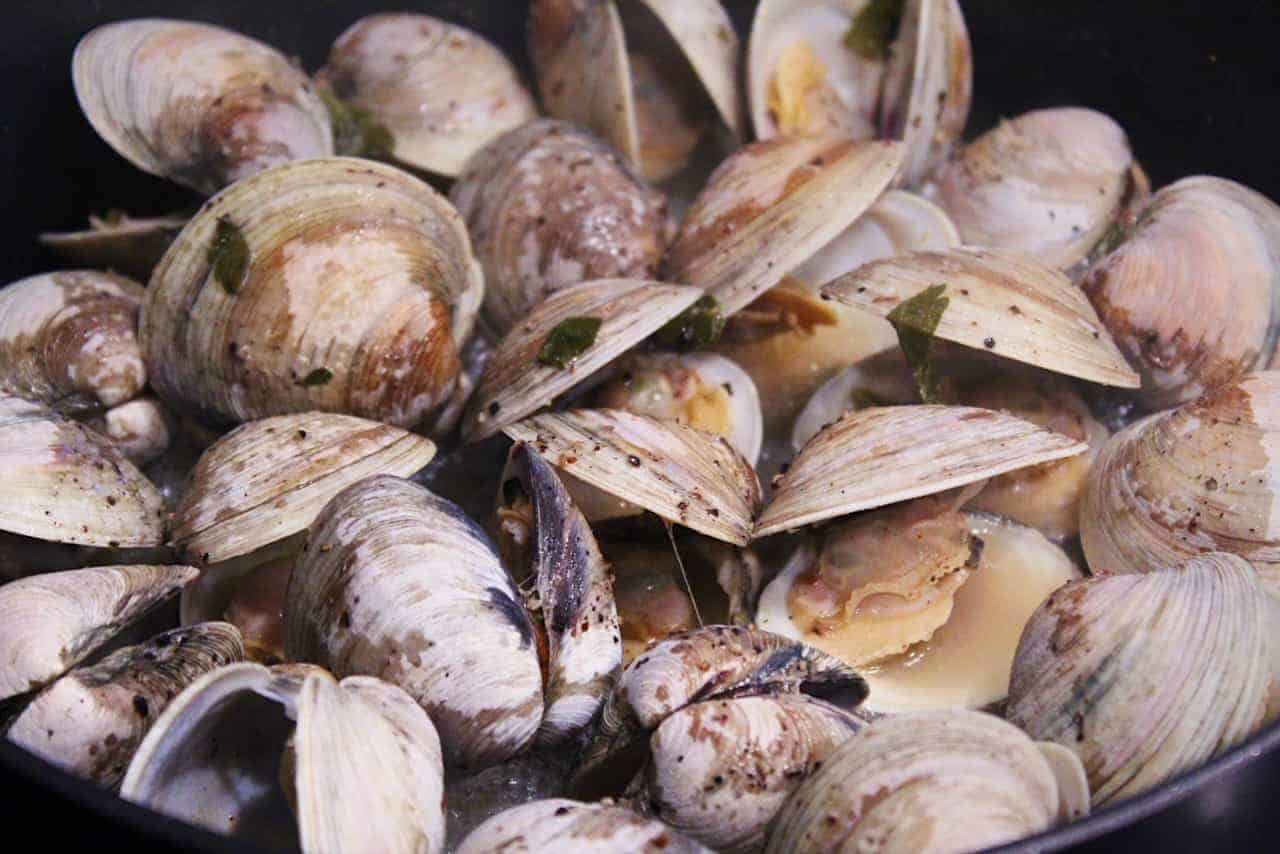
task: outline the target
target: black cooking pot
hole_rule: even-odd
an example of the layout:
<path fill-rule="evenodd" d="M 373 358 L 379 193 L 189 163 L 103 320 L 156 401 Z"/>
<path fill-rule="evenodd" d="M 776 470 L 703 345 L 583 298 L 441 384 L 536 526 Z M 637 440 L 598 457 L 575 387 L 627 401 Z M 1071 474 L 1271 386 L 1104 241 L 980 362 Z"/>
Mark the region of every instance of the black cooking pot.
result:
<path fill-rule="evenodd" d="M 1275 80 L 1280 4 L 1272 0 L 962 0 L 974 44 L 976 101 L 969 131 L 982 131 L 1000 118 L 1043 106 L 1082 104 L 1105 111 L 1121 122 L 1156 186 L 1195 172 L 1234 178 L 1280 201 Z M 10 4 L 0 34 L 4 86 L 0 86 L 0 174 L 5 182 L 5 251 L 0 257 L 0 283 L 47 269 L 55 263 L 33 241 L 37 231 L 79 226 L 88 212 L 124 206 L 134 213 L 161 213 L 196 201 L 185 190 L 138 172 L 98 139 L 78 112 L 70 81 L 69 60 L 77 38 L 101 22 L 140 16 L 182 17 L 213 22 L 250 34 L 302 58 L 309 70 L 320 66 L 331 40 L 359 16 L 390 7 L 372 0 L 187 0 L 47 0 Z M 1241 851 L 1275 850 L 1280 828 L 1280 727 L 1276 725 L 1210 764 L 1141 797 L 1099 812 L 1085 820 L 1009 848 L 1026 849 Z M 246 847 L 143 810 L 72 778 L 4 743 L 0 745 L 0 822 L 11 845 L 26 837 L 47 845 L 142 846 L 144 850 L 245 851 Z M 420 0 L 408 5 L 481 31 L 522 62 L 526 2 L 516 0 Z M 754 2 L 725 0 L 745 33 Z"/>

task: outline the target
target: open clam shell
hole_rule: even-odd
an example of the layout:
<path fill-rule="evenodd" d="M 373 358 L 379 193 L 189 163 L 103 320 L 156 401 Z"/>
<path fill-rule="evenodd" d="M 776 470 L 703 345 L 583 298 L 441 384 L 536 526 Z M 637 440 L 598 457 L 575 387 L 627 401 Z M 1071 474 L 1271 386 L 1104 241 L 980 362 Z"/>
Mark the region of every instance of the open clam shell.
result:
<path fill-rule="evenodd" d="M 1249 563 L 1234 555 L 1211 553 L 1165 570 L 1138 575 L 1098 577 L 1072 583 L 1055 593 L 1033 616 L 1018 647 L 1006 716 L 1034 738 L 1057 742 L 1081 758 L 1096 806 L 1142 792 L 1238 743 L 1262 723 L 1271 677 L 1268 602 Z"/>
<path fill-rule="evenodd" d="M 121 405 L 142 392 L 148 378 L 137 338 L 138 312 L 145 291 L 137 282 L 113 274 L 82 270 L 51 273 L 29 277 L 0 289 L 0 391 L 46 404 L 62 412 Z"/>
<path fill-rule="evenodd" d="M 849 514 L 951 489 L 1022 468 L 1087 452 L 1088 444 L 1012 416 L 980 408 L 919 405 L 870 408 L 844 414 L 813 437 L 792 463 L 755 525 L 756 538 Z"/>
<path fill-rule="evenodd" d="M 334 413 L 315 412 L 270 417 L 247 423 L 220 438 L 203 453 L 193 470 L 171 521 L 171 542 L 181 553 L 202 564 L 216 563 L 244 555 L 303 531 L 331 498 L 350 484 L 378 473 L 408 477 L 424 467 L 436 454 L 432 441 L 389 425 Z"/>
<path fill-rule="evenodd" d="M 106 438 L 39 405 L 19 398 L 0 396 L 0 471 L 5 472 L 0 491 L 0 530 L 57 542 L 105 547 L 158 546 L 163 542 L 163 511 L 161 495 L 145 476 Z"/>
<path fill-rule="evenodd" d="M 535 801 L 511 808 L 486 821 L 465 838 L 456 850 L 458 854 L 490 854 L 497 851 L 557 851 L 563 854 L 614 854 L 618 852 L 661 851 L 673 854 L 707 854 L 711 850 L 674 831 L 658 820 L 643 817 L 625 808 L 556 798 Z"/>
<path fill-rule="evenodd" d="M 886 854 L 980 850 L 1046 830 L 1058 820 L 1063 801 L 1078 798 L 1078 789 L 1071 785 L 1065 799 L 1058 789 L 1058 772 L 1035 742 L 1011 725 L 984 713 L 957 710 L 917 713 L 881 719 L 846 741 L 817 773 L 802 784 L 783 807 L 770 832 L 765 851 L 882 852 Z M 1055 752 L 1053 763 L 1064 760 Z"/>
<path fill-rule="evenodd" d="M 837 237 L 871 206 L 891 182 L 902 161 L 901 145 L 893 142 L 847 142 L 828 139 L 781 138 L 747 146 L 729 157 L 716 171 L 689 210 L 663 265 L 667 279 L 701 287 L 717 300 L 725 316 L 741 310 Z"/>
<path fill-rule="evenodd" d="M 570 412 L 537 415 L 503 429 L 513 439 L 527 443 L 559 469 L 604 492 L 649 511 L 663 519 L 729 543 L 745 547 L 752 538 L 753 519 L 761 503 L 760 485 L 753 469 L 726 439 L 687 426 L 618 410 L 579 410 Z"/>
<path fill-rule="evenodd" d="M 653 334 L 700 298 L 701 292 L 696 288 L 636 280 L 617 279 L 586 282 L 555 293 L 539 305 L 500 342 L 471 397 L 463 419 L 463 434 L 469 441 L 479 441 L 541 409 Z M 555 328 L 570 318 L 593 318 L 601 321 L 593 342 L 563 367 L 539 363 L 538 357 Z"/>
<path fill-rule="evenodd" d="M 119 783 L 136 748 L 169 701 L 199 676 L 216 668 L 241 660 L 245 655 L 238 630 L 226 623 L 206 623 L 165 632 L 138 645 L 122 648 L 93 665 L 76 668 L 42 690 L 14 720 L 6 735 L 10 741 L 74 774 L 110 787 Z"/>
<path fill-rule="evenodd" d="M 90 214 L 88 230 L 61 232 L 41 232 L 39 242 L 61 258 L 78 266 L 117 271 L 125 275 L 146 279 L 187 221 L 187 216 L 134 217 L 125 214 L 117 216 L 109 215 L 103 217 Z"/>
<path fill-rule="evenodd" d="M 337 38 L 318 79 L 344 101 L 369 113 L 391 136 L 391 154 L 398 161 L 450 178 L 461 173 L 469 158 L 489 140 L 538 116 L 536 108 L 511 62 L 493 45 L 473 31 L 427 15 L 404 13 L 381 13 L 360 18 Z"/>
<path fill-rule="evenodd" d="M 143 171 L 172 179 L 207 194 L 243 177 L 289 160 L 333 154 L 333 140 L 328 112 L 305 75 L 281 53 L 251 38 L 214 26 L 194 22 L 140 18 L 103 25 L 88 33 L 76 47 L 71 66 L 79 105 L 94 128 L 111 147 Z"/>
<path fill-rule="evenodd" d="M 94 653 L 121 630 L 176 593 L 199 573 L 195 568 L 183 566 L 129 565 L 72 570 L 22 578 L 0 588 L 0 700 L 43 687 Z"/>
<path fill-rule="evenodd" d="M 162 457 L 173 444 L 179 428 L 176 418 L 155 398 L 148 395 L 136 398 L 89 418 L 85 423 L 94 430 L 110 439 L 129 461 L 140 467 L 145 467 Z"/>
<path fill-rule="evenodd" d="M 421 181 L 392 166 L 351 158 L 323 158 L 282 165 L 245 179 L 208 202 L 186 226 L 153 274 L 142 314 L 141 338 L 154 389 L 171 407 L 223 425 L 283 413 L 315 410 L 344 412 L 402 426 L 445 427 L 459 386 L 460 351 L 470 335 L 484 286 L 462 220 L 447 200 Z"/>
<path fill-rule="evenodd" d="M 870 263 L 822 287 L 823 295 L 885 317 L 902 303 L 939 284 L 945 285 L 946 306 L 937 319 L 933 336 L 1059 373 L 1106 385 L 1137 389 L 1140 382 L 1082 292 L 1065 275 L 1015 251 L 962 247 L 941 252 L 919 252 Z"/>

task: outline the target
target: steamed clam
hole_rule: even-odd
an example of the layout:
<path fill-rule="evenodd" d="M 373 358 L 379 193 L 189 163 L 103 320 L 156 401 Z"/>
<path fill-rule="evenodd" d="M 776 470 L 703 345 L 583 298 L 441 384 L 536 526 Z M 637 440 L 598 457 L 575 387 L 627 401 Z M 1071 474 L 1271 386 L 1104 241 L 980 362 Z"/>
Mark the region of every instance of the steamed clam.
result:
<path fill-rule="evenodd" d="M 101 216 L 89 215 L 87 229 L 72 231 L 44 232 L 39 235 L 39 242 L 61 258 L 78 266 L 117 271 L 125 275 L 146 279 L 187 221 L 187 216 L 178 214 L 152 217 L 135 217 L 118 210 L 112 210 Z"/>
<path fill-rule="evenodd" d="M 485 822 L 466 837 L 456 850 L 460 854 L 488 854 L 499 851 L 524 851 L 555 850 L 573 854 L 613 854 L 621 852 L 661 851 L 673 854 L 705 854 L 709 849 L 677 833 L 658 820 L 645 818 L 625 808 L 556 798 L 532 801 L 505 811 Z"/>

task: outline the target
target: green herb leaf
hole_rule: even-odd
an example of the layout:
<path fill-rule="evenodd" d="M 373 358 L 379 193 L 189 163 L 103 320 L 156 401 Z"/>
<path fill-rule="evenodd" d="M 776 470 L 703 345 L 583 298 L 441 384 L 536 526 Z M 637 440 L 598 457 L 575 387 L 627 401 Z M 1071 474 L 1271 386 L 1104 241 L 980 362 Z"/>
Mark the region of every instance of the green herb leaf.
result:
<path fill-rule="evenodd" d="M 711 295 L 704 295 L 698 301 L 664 325 L 654 336 L 654 340 L 661 346 L 684 351 L 710 346 L 718 340 L 724 328 L 726 322 L 718 302 Z"/>
<path fill-rule="evenodd" d="M 309 387 L 322 386 L 327 384 L 332 380 L 334 375 L 332 371 L 325 367 L 320 367 L 313 370 L 303 379 L 301 384 L 305 387 Z"/>
<path fill-rule="evenodd" d="M 602 323 L 601 319 L 593 317 L 571 317 L 559 323 L 548 335 L 537 357 L 538 363 L 560 369 L 567 367 L 571 363 L 594 343 Z"/>
<path fill-rule="evenodd" d="M 250 249 L 242 231 L 225 216 L 218 219 L 207 255 L 208 262 L 212 267 L 215 280 L 219 282 L 228 293 L 235 294 L 242 285 L 247 273 L 250 259 Z"/>
<path fill-rule="evenodd" d="M 844 38 L 844 43 L 847 48 L 865 59 L 880 60 L 887 58 L 890 46 L 897 32 L 903 13 L 904 0 L 870 0 L 853 20 Z"/>
<path fill-rule="evenodd" d="M 387 160 L 392 157 L 395 145 L 393 136 L 387 128 L 376 120 L 371 112 L 341 99 L 327 87 L 321 86 L 318 91 L 330 115 L 334 132 L 336 151 L 341 154 L 372 159 Z"/>
<path fill-rule="evenodd" d="M 946 284 L 938 284 L 926 288 L 913 297 L 902 302 L 887 315 L 897 334 L 901 348 L 915 376 L 921 399 L 925 403 L 942 403 L 942 384 L 933 360 L 934 334 L 943 315 L 949 304 L 949 298 L 945 296 Z"/>

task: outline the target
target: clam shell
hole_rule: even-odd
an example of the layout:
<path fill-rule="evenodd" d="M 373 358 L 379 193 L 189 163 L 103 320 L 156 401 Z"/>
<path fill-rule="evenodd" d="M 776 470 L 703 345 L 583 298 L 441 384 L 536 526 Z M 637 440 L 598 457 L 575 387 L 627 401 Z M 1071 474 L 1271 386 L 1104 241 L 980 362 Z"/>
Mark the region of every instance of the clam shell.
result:
<path fill-rule="evenodd" d="M 315 410 L 343 412 L 403 426 L 432 426 L 448 409 L 461 369 L 459 351 L 469 336 L 484 286 L 462 220 L 445 199 L 420 180 L 392 167 L 354 158 L 324 158 L 282 165 L 241 181 L 206 204 L 184 229 L 154 272 L 142 313 L 141 338 L 154 389 L 173 408 L 215 423 L 234 423 L 277 414 Z M 217 253 L 214 236 L 229 229 L 242 237 L 248 254 L 241 283 L 220 283 L 209 256 Z"/>
<path fill-rule="evenodd" d="M 726 439 L 690 427 L 617 410 L 580 410 L 566 413 L 537 415 L 503 429 L 515 441 L 527 442 L 557 468 L 613 496 L 639 506 L 672 523 L 676 523 L 719 540 L 745 546 L 751 541 L 754 517 L 760 506 L 760 487 L 754 471 Z"/>
<path fill-rule="evenodd" d="M 471 156 L 493 138 L 537 117 L 537 110 L 511 62 L 495 46 L 473 31 L 427 15 L 403 13 L 381 13 L 360 18 L 338 37 L 318 78 L 334 89 L 343 100 L 370 113 L 392 136 L 395 159 L 441 176 L 459 175 Z"/>
<path fill-rule="evenodd" d="M 746 118 L 742 105 L 742 95 L 739 88 L 740 44 L 732 22 L 722 3 L 711 0 L 641 0 L 660 21 L 690 63 L 724 124 L 739 141 L 746 136 Z"/>
<path fill-rule="evenodd" d="M 113 274 L 84 270 L 50 273 L 29 277 L 0 289 L 0 391 L 48 405 L 62 412 L 120 405 L 140 394 L 148 378 L 136 335 L 139 307 L 145 291 L 136 282 Z"/>
<path fill-rule="evenodd" d="M 130 565 L 73 570 L 24 578 L 0 586 L 0 700 L 36 689 L 57 678 L 106 644 L 115 634 L 172 595 L 198 575 L 197 569 L 183 566 Z"/>
<path fill-rule="evenodd" d="M 61 232 L 42 232 L 38 237 L 39 242 L 61 258 L 78 266 L 115 271 L 145 280 L 187 221 L 186 216 L 132 217 L 127 214 L 116 220 L 90 215 L 88 230 Z"/>
<path fill-rule="evenodd" d="M 769 835 L 765 852 L 882 852 L 892 854 L 981 850 L 1049 829 L 1061 812 L 1056 773 L 1035 743 L 1015 727 L 984 713 L 959 710 L 907 714 L 881 719 L 847 740 L 819 771 L 805 781 L 783 807 Z"/>
<path fill-rule="evenodd" d="M 332 497 L 350 484 L 376 474 L 413 475 L 436 455 L 434 442 L 389 425 L 345 415 L 316 412 L 278 416 L 247 423 L 219 439 L 203 453 L 193 470 L 171 521 L 171 543 L 183 554 L 205 565 L 244 555 L 304 530 Z"/>
<path fill-rule="evenodd" d="M 451 765 L 481 766 L 509 758 L 530 745 L 543 718 L 543 689 L 533 629 L 517 591 L 484 532 L 452 504 L 407 481 L 383 474 L 355 483 L 335 496 L 310 526 L 307 549 L 295 566 L 286 601 L 286 653 L 290 659 L 319 663 L 339 675 L 374 675 L 403 688 L 431 714 L 440 732 L 445 755 Z"/>
<path fill-rule="evenodd" d="M 938 284 L 944 284 L 948 304 L 933 333 L 936 337 L 1059 373 L 1107 385 L 1136 389 L 1140 382 L 1084 295 L 1064 274 L 1044 266 L 1025 254 L 1011 251 L 962 247 L 941 252 L 917 252 L 868 264 L 823 286 L 823 295 L 885 317 L 901 303 Z"/>
<path fill-rule="evenodd" d="M 687 214 L 664 263 L 667 279 L 701 287 L 717 300 L 725 316 L 738 312 L 833 240 L 869 208 L 891 182 L 901 163 L 901 145 L 889 142 L 837 142 L 819 139 L 782 138 L 743 147 L 715 171 Z"/>
<path fill-rule="evenodd" d="M 140 467 L 147 466 L 165 454 L 173 443 L 178 430 L 177 420 L 155 397 L 143 396 L 113 407 L 105 412 L 90 418 L 85 422 L 89 427 L 111 440 L 129 461 Z"/>
<path fill-rule="evenodd" d="M 1148 572 L 1169 567 L 1206 552 L 1223 551 L 1241 555 L 1253 564 L 1267 590 L 1280 599 L 1280 530 L 1272 520 L 1276 494 L 1280 492 L 1280 467 L 1276 463 L 1276 443 L 1280 433 L 1280 372 L 1268 371 L 1246 375 L 1180 409 L 1149 416 L 1115 435 L 1102 449 L 1086 481 L 1080 514 L 1082 545 L 1090 566 L 1097 572 L 1116 573 Z"/>
<path fill-rule="evenodd" d="M 829 519 L 951 489 L 1024 467 L 1086 453 L 1089 445 L 1012 416 L 973 407 L 919 405 L 869 408 L 845 414 L 814 436 L 791 464 L 756 523 L 755 537 L 762 537 Z"/>
<path fill-rule="evenodd" d="M 333 140 L 328 113 L 305 75 L 281 53 L 251 38 L 207 24 L 161 19 L 138 19 L 107 24 L 94 29 L 78 43 L 72 61 L 72 74 L 81 109 L 100 136 L 117 152 L 143 171 L 171 179 L 209 194 L 242 177 L 289 160 L 333 154 Z"/>
<path fill-rule="evenodd" d="M 5 472 L 0 492 L 0 530 L 51 541 L 104 547 L 157 546 L 163 542 L 163 513 L 161 496 L 150 482 L 108 439 L 35 403 L 12 397 L 0 397 L 0 471 Z"/>
<path fill-rule="evenodd" d="M 562 854 L 612 854 L 656 850 L 678 854 L 703 854 L 710 851 L 700 844 L 675 832 L 657 820 L 645 818 L 621 807 L 585 803 L 564 799 L 548 799 L 533 801 L 507 810 L 483 823 L 464 839 L 456 850 L 458 854 L 488 854 L 499 851 L 556 851 Z"/>
<path fill-rule="evenodd" d="M 698 300 L 702 293 L 695 288 L 644 281 L 616 279 L 583 283 L 557 292 L 536 307 L 502 339 L 472 395 L 463 420 L 463 435 L 472 442 L 484 439 L 540 409 L 596 373 L 626 351 L 637 345 Z M 594 343 L 564 368 L 539 363 L 537 357 L 548 336 L 561 322 L 573 317 L 593 317 L 602 321 Z"/>
<path fill-rule="evenodd" d="M 76 775 L 106 786 L 118 785 L 140 741 L 170 700 L 200 675 L 243 658 L 244 652 L 238 630 L 226 623 L 207 623 L 162 633 L 137 646 L 121 648 L 95 664 L 74 669 L 40 692 L 13 722 L 7 733 L 8 740 Z"/>
<path fill-rule="evenodd" d="M 1213 553 L 1193 559 L 1183 566 L 1141 575 L 1098 577 L 1068 584 L 1048 599 L 1027 624 L 1015 660 L 1006 717 L 1036 738 L 1055 742 L 1076 753 L 1088 777 L 1094 806 L 1137 794 L 1203 762 L 1246 738 L 1263 720 L 1271 678 L 1267 601 L 1248 562 L 1234 555 Z"/>

